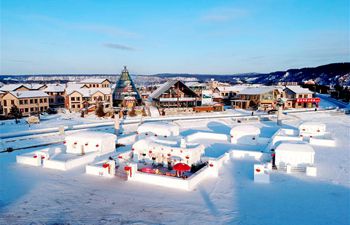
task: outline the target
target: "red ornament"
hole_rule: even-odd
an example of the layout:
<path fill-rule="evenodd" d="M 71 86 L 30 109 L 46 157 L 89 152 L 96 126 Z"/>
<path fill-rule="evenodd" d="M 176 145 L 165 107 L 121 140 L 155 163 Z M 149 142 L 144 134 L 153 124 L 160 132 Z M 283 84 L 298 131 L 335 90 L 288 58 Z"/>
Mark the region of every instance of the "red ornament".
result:
<path fill-rule="evenodd" d="M 103 168 L 105 168 L 109 167 L 109 164 L 108 163 L 104 163 L 103 166 Z"/>

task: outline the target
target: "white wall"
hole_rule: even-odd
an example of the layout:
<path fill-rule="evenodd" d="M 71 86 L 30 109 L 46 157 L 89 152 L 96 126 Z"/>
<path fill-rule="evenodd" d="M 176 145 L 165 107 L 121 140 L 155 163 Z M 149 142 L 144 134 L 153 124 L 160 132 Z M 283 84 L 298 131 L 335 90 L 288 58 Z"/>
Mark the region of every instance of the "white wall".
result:
<path fill-rule="evenodd" d="M 197 132 L 193 134 L 187 136 L 186 139 L 187 142 L 191 142 L 202 139 L 212 140 L 225 141 L 229 141 L 229 136 L 224 134 L 211 133 L 207 132 Z"/>

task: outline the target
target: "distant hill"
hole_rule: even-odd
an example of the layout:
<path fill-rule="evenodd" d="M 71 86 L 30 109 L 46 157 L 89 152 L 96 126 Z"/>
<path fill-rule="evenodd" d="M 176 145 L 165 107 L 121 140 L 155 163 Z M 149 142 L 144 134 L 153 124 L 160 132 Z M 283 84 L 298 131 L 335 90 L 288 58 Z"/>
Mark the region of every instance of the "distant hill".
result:
<path fill-rule="evenodd" d="M 214 74 L 187 74 L 165 73 L 150 75 L 132 75 L 134 82 L 138 85 L 144 85 L 155 84 L 164 82 L 168 79 L 178 78 L 184 81 L 193 81 L 206 82 L 213 78 L 216 80 L 223 82 L 228 82 L 233 84 L 238 83 L 250 83 L 273 84 L 280 82 L 300 82 L 312 80 L 321 85 L 333 85 L 350 86 L 350 62 L 346 63 L 336 63 L 310 68 L 294 69 L 290 69 L 286 71 L 278 71 L 270 73 L 255 73 L 233 74 L 222 75 Z M 25 83 L 29 82 L 36 83 L 51 83 L 58 82 L 65 83 L 69 81 L 78 81 L 86 78 L 99 77 L 104 77 L 110 79 L 113 83 L 120 76 L 116 74 L 45 74 L 43 75 L 0 75 L 0 82 L 5 83 Z"/>

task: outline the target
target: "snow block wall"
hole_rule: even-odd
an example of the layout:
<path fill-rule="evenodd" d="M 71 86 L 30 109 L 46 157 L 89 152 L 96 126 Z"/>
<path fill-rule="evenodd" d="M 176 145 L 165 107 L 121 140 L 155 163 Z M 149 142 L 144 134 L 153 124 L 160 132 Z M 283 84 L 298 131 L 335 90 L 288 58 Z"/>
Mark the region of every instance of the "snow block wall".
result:
<path fill-rule="evenodd" d="M 258 138 L 260 134 L 260 129 L 257 127 L 250 125 L 240 125 L 242 126 L 237 126 L 232 128 L 230 132 L 231 138 L 231 143 L 235 144 L 248 145 L 257 145 L 258 143 Z"/>
<path fill-rule="evenodd" d="M 293 167 L 307 168 L 306 167 L 306 166 L 315 164 L 314 163 L 314 157 L 315 153 L 314 150 L 311 145 L 304 143 L 282 143 L 277 146 L 275 150 L 276 158 L 276 166 L 279 167 L 283 168 L 289 165 Z"/>
<path fill-rule="evenodd" d="M 78 132 L 68 135 L 65 139 L 66 152 L 74 154 L 83 154 L 91 152 L 98 152 L 101 154 L 115 151 L 116 135 L 109 133 L 98 132 L 88 131 L 84 131 L 82 132 Z"/>
<path fill-rule="evenodd" d="M 197 132 L 193 134 L 187 136 L 186 139 L 189 142 L 191 142 L 202 139 L 210 140 L 223 141 L 227 141 L 229 140 L 229 136 L 224 134 L 213 133 L 205 132 Z"/>
<path fill-rule="evenodd" d="M 138 134 L 149 133 L 155 134 L 159 136 L 178 136 L 180 132 L 179 131 L 179 127 L 176 125 L 168 123 L 160 122 L 148 122 L 150 123 L 145 123 L 140 125 L 137 130 L 137 132 Z"/>

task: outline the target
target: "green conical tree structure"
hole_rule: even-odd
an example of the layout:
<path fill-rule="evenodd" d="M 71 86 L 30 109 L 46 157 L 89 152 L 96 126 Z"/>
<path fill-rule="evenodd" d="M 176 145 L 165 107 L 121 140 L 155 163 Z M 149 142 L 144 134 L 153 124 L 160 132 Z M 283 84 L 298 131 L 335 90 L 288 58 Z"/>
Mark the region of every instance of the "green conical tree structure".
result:
<path fill-rule="evenodd" d="M 125 104 L 126 100 L 130 100 L 134 99 L 136 104 L 136 105 L 140 105 L 142 101 L 142 100 L 133 81 L 132 80 L 130 75 L 125 65 L 124 68 L 121 74 L 119 79 L 116 84 L 115 88 L 113 92 L 113 106 L 119 107 L 123 107 L 127 106 Z"/>

